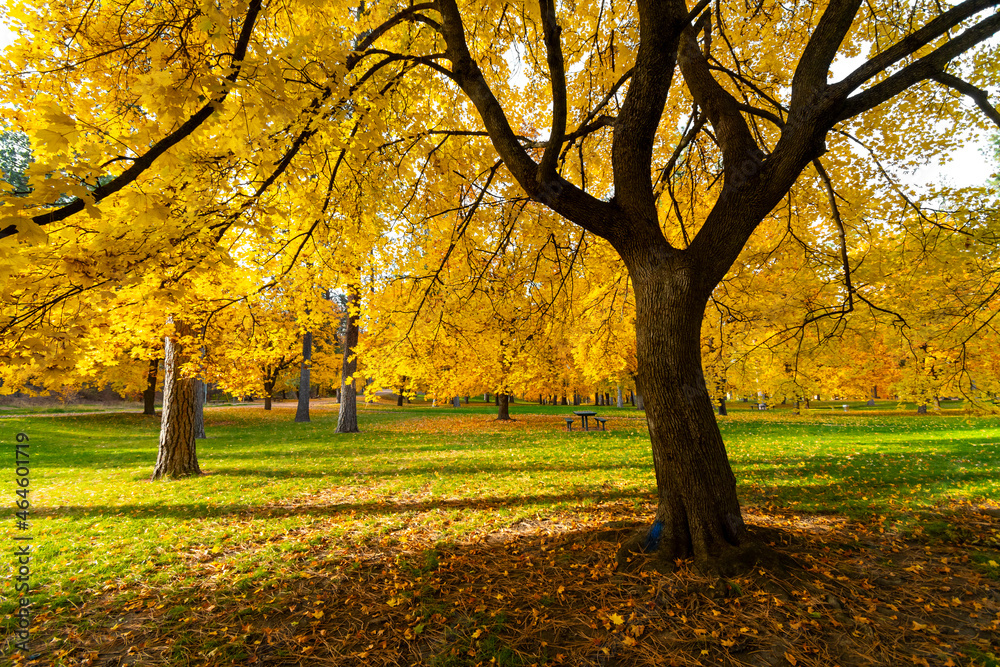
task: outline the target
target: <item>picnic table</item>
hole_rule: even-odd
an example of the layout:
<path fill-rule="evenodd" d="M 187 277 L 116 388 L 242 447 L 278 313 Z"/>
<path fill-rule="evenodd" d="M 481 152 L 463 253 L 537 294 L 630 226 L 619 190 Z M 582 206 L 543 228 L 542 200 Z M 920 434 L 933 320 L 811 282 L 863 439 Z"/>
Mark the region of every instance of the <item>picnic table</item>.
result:
<path fill-rule="evenodd" d="M 580 411 L 574 411 L 573 414 L 581 417 L 582 421 L 583 428 L 585 431 L 589 431 L 588 422 L 588 418 L 592 416 L 596 416 L 597 413 L 593 411 L 588 411 L 582 410 Z"/>

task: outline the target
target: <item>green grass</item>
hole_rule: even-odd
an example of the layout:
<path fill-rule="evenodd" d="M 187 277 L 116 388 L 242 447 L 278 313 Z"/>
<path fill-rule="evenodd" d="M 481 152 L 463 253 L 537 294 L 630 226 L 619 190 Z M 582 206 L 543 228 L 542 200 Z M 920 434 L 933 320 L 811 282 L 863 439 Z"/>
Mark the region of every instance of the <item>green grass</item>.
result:
<path fill-rule="evenodd" d="M 137 586 L 170 588 L 181 601 L 204 585 L 204 571 L 194 572 L 192 564 L 226 563 L 213 594 L 219 601 L 304 577 L 302 562 L 330 544 L 330 559 L 344 558 L 331 545 L 345 542 L 393 544 L 414 530 L 430 532 L 443 542 L 567 508 L 584 514 L 604 501 L 625 499 L 640 506 L 653 500 L 652 464 L 645 424 L 635 409 L 595 408 L 609 418 L 610 432 L 566 433 L 562 419 L 574 408 L 517 403 L 510 408 L 517 423 L 494 423 L 495 407 L 481 404 L 458 408 L 368 406 L 360 412 L 361 434 L 336 435 L 334 411 L 315 411 L 311 424 L 293 424 L 293 406 L 266 413 L 259 407 L 215 410 L 205 415 L 209 438 L 198 444 L 203 477 L 152 483 L 148 480 L 156 455 L 159 420 L 132 413 L 44 418 L 19 417 L 0 421 L 0 440 L 10 453 L 18 430 L 30 435 L 34 604 L 47 615 L 71 614 L 82 601 L 106 594 L 130 595 Z M 914 527 L 921 517 L 953 502 L 1000 498 L 1000 421 L 995 417 L 870 415 L 814 411 L 796 417 L 787 412 L 739 412 L 720 421 L 744 505 L 784 511 L 838 513 L 935 535 L 933 523 Z M 438 567 L 436 551 L 417 552 L 405 565 L 418 578 Z M 8 632 L 14 600 L 11 586 L 4 586 L 1 612 Z M 6 493 L 8 508 L 14 502 L 13 457 L 7 457 Z M 183 620 L 186 605 L 171 603 L 168 618 Z M 517 664 L 499 645 L 494 656 L 504 664 Z M 7 582 L 13 558 L 5 558 L 0 570 Z M 14 532 L 12 507 L 5 537 L 10 545 Z M 98 619 L 81 618 L 77 623 L 80 633 Z M 997 556 L 985 551 L 983 563 Z"/>

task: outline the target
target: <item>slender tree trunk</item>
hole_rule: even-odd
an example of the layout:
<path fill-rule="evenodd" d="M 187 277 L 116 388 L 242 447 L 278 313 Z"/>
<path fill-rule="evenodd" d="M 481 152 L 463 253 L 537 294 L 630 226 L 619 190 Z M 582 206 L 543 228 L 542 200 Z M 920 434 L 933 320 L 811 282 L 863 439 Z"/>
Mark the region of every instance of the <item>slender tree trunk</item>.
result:
<path fill-rule="evenodd" d="M 311 353 L 312 351 L 312 336 L 310 331 L 303 334 L 302 347 L 302 357 L 296 414 L 294 420 L 296 422 L 310 422 L 309 408 L 310 400 L 309 395 L 311 378 L 310 380 Z"/>
<path fill-rule="evenodd" d="M 622 389 L 619 384 L 617 387 L 617 407 L 622 409 L 624 403 Z"/>
<path fill-rule="evenodd" d="M 264 410 L 269 411 L 272 409 L 272 403 L 274 380 L 270 378 L 264 382 Z"/>
<path fill-rule="evenodd" d="M 657 548 L 659 557 L 666 561 L 693 556 L 706 565 L 749 541 L 736 492 L 736 483 L 718 427 L 701 366 L 701 324 L 709 291 L 694 294 L 692 270 L 678 262 L 667 270 L 662 264 L 674 259 L 641 250 L 626 259 L 635 289 L 637 352 L 640 396 L 646 410 L 658 491 L 658 504 L 652 527 L 632 540 L 625 550 Z"/>
<path fill-rule="evenodd" d="M 728 412 L 727 411 L 726 400 L 724 395 L 719 397 L 719 416 L 727 416 Z"/>
<path fill-rule="evenodd" d="M 352 285 L 347 287 L 347 297 L 346 330 L 343 351 L 341 394 L 341 400 L 336 433 L 347 433 L 358 432 L 356 396 L 356 388 L 354 376 L 357 370 L 357 361 L 355 353 L 359 332 L 357 312 L 358 300 L 356 288 Z"/>
<path fill-rule="evenodd" d="M 199 378 L 195 378 L 194 382 L 195 402 L 195 439 L 207 439 L 204 424 L 204 408 L 206 397 L 207 385 Z"/>
<path fill-rule="evenodd" d="M 397 396 L 397 400 L 396 404 L 398 408 L 403 406 L 404 396 L 403 391 L 404 393 L 404 388 L 400 386 Z"/>
<path fill-rule="evenodd" d="M 505 393 L 497 393 L 498 413 L 496 420 L 507 421 L 511 420 L 509 413 L 509 395 Z"/>
<path fill-rule="evenodd" d="M 174 478 L 201 474 L 196 453 L 195 428 L 195 379 L 180 377 L 180 367 L 184 360 L 183 351 L 175 341 L 168 337 L 165 341 L 165 357 L 164 361 L 165 375 L 158 456 L 151 479 Z"/>
<path fill-rule="evenodd" d="M 143 393 L 144 415 L 155 415 L 155 400 L 159 363 L 159 358 L 149 360 L 147 372 L 147 384 Z"/>

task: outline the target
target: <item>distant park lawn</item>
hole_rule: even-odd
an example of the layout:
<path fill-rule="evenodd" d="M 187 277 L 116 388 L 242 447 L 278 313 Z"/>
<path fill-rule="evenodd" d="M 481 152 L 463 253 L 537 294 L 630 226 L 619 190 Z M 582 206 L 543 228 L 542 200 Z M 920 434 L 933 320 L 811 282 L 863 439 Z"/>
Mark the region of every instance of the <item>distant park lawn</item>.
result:
<path fill-rule="evenodd" d="M 712 609 L 672 610 L 661 598 L 678 575 L 613 573 L 615 544 L 653 515 L 654 481 L 644 417 L 633 408 L 593 408 L 608 418 L 608 432 L 567 432 L 562 417 L 572 415 L 572 407 L 512 404 L 513 423 L 495 422 L 491 405 L 447 407 L 377 405 L 361 407 L 361 434 L 335 435 L 336 405 L 316 404 L 311 424 L 294 424 L 294 404 L 216 408 L 205 413 L 208 438 L 197 445 L 204 477 L 148 483 L 155 460 L 159 419 L 135 414 L 20 416 L 0 420 L 0 440 L 10 453 L 19 430 L 30 436 L 33 648 L 44 664 L 325 664 L 397 664 L 476 665 L 580 664 L 609 655 L 622 664 L 653 664 L 666 648 L 714 664 L 736 664 L 775 649 L 766 633 L 779 637 L 785 664 L 831 664 L 832 639 L 817 639 L 805 649 L 786 635 L 808 631 L 793 620 L 768 626 L 750 604 L 769 602 L 748 592 L 761 582 L 732 583 L 744 598 L 714 603 L 746 631 L 693 627 L 690 636 L 668 624 L 683 616 L 688 625 Z M 865 543 L 873 564 L 908 575 L 898 553 L 930 558 L 974 588 L 991 591 L 965 621 L 960 638 L 948 643 L 946 628 L 921 643 L 930 620 L 915 620 L 914 641 L 887 648 L 886 659 L 929 660 L 929 664 L 997 664 L 995 640 L 985 639 L 998 607 L 1000 584 L 1000 418 L 951 412 L 921 416 L 900 413 L 895 403 L 880 403 L 877 411 L 853 401 L 846 412 L 836 403 L 819 404 L 797 416 L 787 409 L 759 412 L 737 403 L 720 422 L 749 521 L 789 530 L 789 549 L 802 554 L 808 573 L 822 557 L 823 544 Z M 810 590 L 813 603 L 800 619 L 850 638 L 856 626 L 870 628 L 852 640 L 859 656 L 896 622 L 883 606 L 849 609 L 846 592 L 836 605 Z M 14 458 L 8 457 L 6 540 L 14 544 Z M 1 611 L 9 654 L 15 602 L 12 585 L 4 583 Z M 15 564 L 9 555 L 0 566 L 8 583 Z M 847 568 L 850 552 L 821 568 Z M 813 537 L 803 525 L 826 526 Z M 795 586 L 786 593 L 795 607 Z"/>

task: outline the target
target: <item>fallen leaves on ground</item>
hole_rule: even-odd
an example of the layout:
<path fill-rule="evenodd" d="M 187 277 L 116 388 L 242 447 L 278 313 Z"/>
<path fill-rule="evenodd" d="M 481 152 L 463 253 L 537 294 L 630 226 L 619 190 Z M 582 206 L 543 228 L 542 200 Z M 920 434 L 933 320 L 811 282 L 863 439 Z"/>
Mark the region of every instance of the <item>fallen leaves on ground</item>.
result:
<path fill-rule="evenodd" d="M 615 571 L 615 550 L 653 510 L 621 500 L 506 524 L 500 518 L 459 542 L 444 542 L 422 514 L 435 512 L 434 501 L 411 495 L 394 501 L 412 506 L 405 519 L 378 535 L 330 534 L 338 519 L 329 516 L 299 531 L 185 554 L 196 583 L 175 586 L 109 581 L 93 589 L 94 598 L 80 602 L 72 614 L 36 614 L 36 661 L 15 664 L 104 665 L 728 665 L 737 666 L 988 665 L 1000 654 L 1000 572 L 995 564 L 1000 546 L 1000 520 L 995 509 L 956 504 L 944 515 L 954 528 L 947 541 L 916 540 L 836 516 L 748 510 L 746 519 L 802 567 L 785 574 L 759 569 L 732 579 L 702 576 L 683 563 L 666 575 L 647 567 L 630 573 Z M 252 576 L 231 564 L 259 552 L 261 570 L 282 569 L 278 576 Z M 298 499 L 297 505 L 321 507 L 350 500 L 333 492 Z M 275 559 L 272 549 L 290 547 Z"/>

